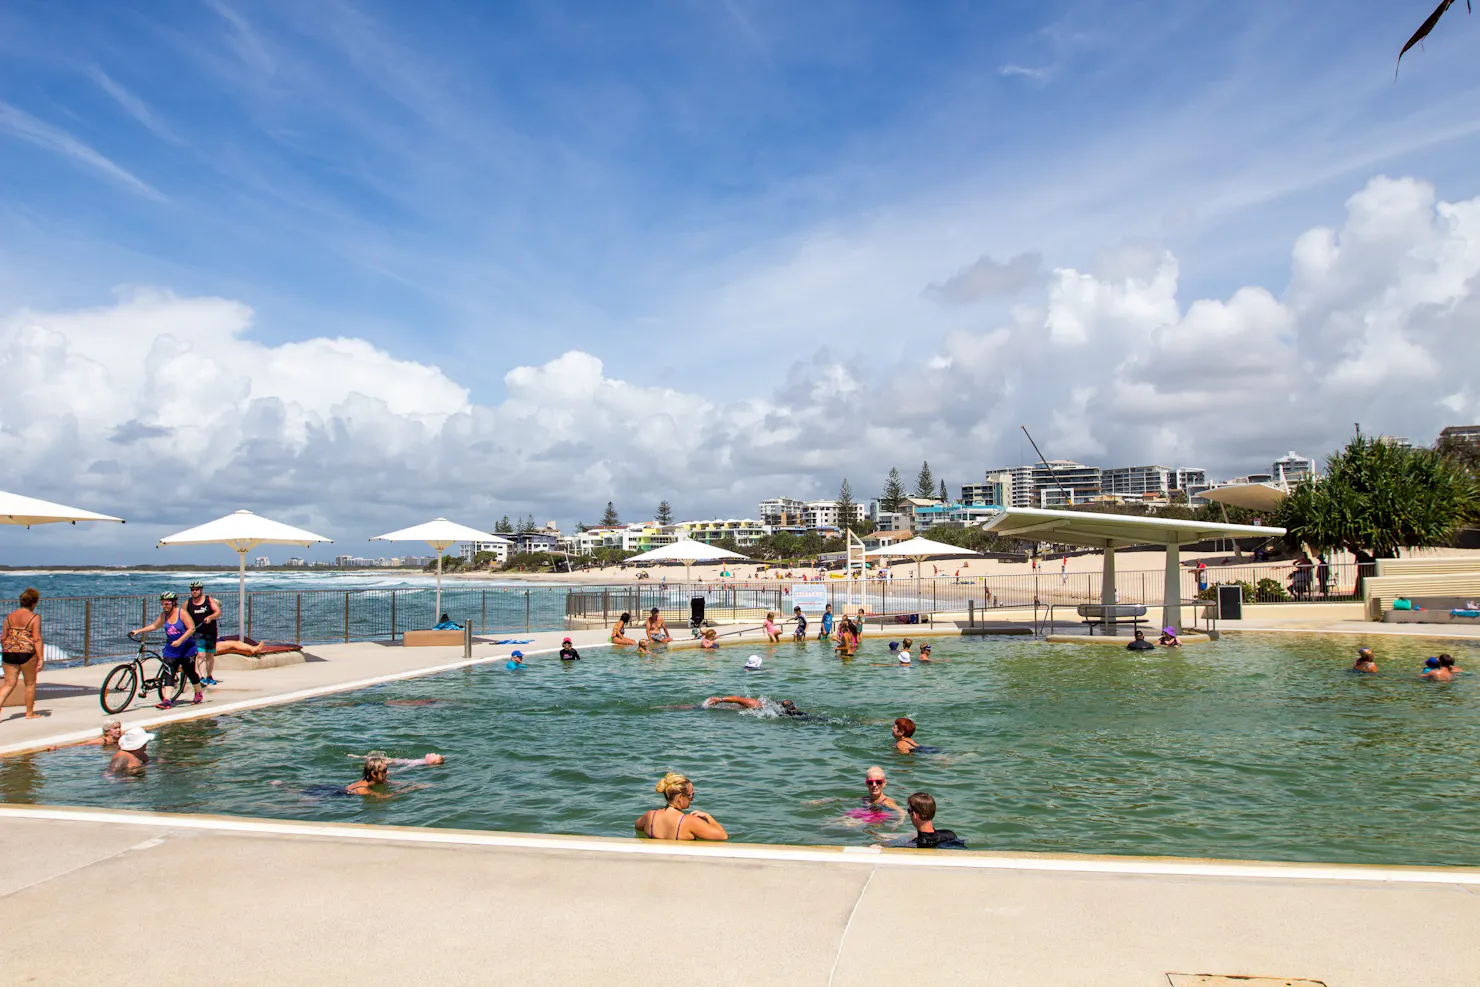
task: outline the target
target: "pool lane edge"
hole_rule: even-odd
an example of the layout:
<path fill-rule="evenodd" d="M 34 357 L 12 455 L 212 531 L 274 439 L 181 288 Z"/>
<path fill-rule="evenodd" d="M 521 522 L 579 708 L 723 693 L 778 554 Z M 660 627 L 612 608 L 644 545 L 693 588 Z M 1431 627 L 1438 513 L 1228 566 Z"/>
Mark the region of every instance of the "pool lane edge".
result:
<path fill-rule="evenodd" d="M 279 837 L 333 839 L 370 842 L 636 855 L 722 860 L 735 860 L 1087 874 L 1139 877 L 1169 877 L 1322 882 L 1480 886 L 1480 867 L 1446 867 L 1309 863 L 1192 858 L 898 849 L 878 849 L 870 847 L 727 843 L 676 843 L 626 838 L 275 820 L 262 818 L 43 805 L 0 804 L 0 819 L 23 819 Z"/>

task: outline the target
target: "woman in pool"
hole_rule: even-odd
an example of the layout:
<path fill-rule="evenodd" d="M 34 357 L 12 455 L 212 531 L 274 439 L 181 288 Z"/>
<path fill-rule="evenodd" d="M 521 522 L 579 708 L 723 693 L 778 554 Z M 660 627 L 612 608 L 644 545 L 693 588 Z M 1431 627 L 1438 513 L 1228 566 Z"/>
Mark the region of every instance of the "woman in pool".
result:
<path fill-rule="evenodd" d="M 387 793 L 374 791 L 372 786 L 387 784 L 389 776 L 389 767 L 387 759 L 383 755 L 373 754 L 366 757 L 361 779 L 346 786 L 345 792 L 351 795 L 370 796 L 382 798 L 389 797 Z"/>
<path fill-rule="evenodd" d="M 1364 647 L 1359 649 L 1357 658 L 1351 670 L 1358 673 L 1377 673 L 1377 667 L 1372 649 Z"/>
<path fill-rule="evenodd" d="M 635 829 L 638 835 L 660 840 L 700 840 L 723 841 L 728 839 L 726 829 L 705 812 L 687 812 L 694 799 L 694 787 L 690 779 L 681 774 L 669 772 L 655 785 L 655 790 L 666 798 L 664 808 L 647 811 L 634 822 Z"/>
<path fill-rule="evenodd" d="M 775 616 L 774 612 L 767 612 L 764 627 L 764 631 L 770 643 L 779 643 L 780 639 L 780 633 L 774 622 Z"/>
<path fill-rule="evenodd" d="M 1172 647 L 1178 647 L 1181 643 L 1177 635 L 1175 628 L 1168 626 L 1163 629 L 1160 637 L 1157 643 L 1159 646 Z"/>
<path fill-rule="evenodd" d="M 916 725 L 913 720 L 907 717 L 902 717 L 895 720 L 892 730 L 892 734 L 896 741 L 895 746 L 897 751 L 904 754 L 913 754 L 920 745 L 912 738 L 916 730 Z"/>
<path fill-rule="evenodd" d="M 630 613 L 623 612 L 614 626 L 613 626 L 610 638 L 610 642 L 615 645 L 632 645 L 637 642 L 625 636 L 625 630 L 631 618 Z"/>
<path fill-rule="evenodd" d="M 897 803 L 884 793 L 887 782 L 886 773 L 881 766 L 871 766 L 867 769 L 865 779 L 866 791 L 862 808 L 867 811 L 882 813 L 887 810 L 899 815 L 904 815 Z"/>
<path fill-rule="evenodd" d="M 706 650 L 714 650 L 719 647 L 717 639 L 717 631 L 713 628 L 706 628 L 701 635 L 700 644 L 701 649 Z"/>

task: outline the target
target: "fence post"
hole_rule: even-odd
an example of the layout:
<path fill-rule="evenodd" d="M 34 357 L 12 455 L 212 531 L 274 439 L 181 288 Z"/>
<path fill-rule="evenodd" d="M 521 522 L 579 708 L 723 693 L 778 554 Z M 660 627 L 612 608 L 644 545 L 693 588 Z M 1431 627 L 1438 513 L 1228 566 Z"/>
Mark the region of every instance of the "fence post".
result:
<path fill-rule="evenodd" d="M 344 643 L 349 643 L 350 637 L 350 593 L 347 591 L 344 598 Z"/>
<path fill-rule="evenodd" d="M 246 601 L 247 611 L 246 631 L 248 639 L 252 637 L 253 621 L 253 605 L 252 594 L 248 592 Z"/>
<path fill-rule="evenodd" d="M 84 617 L 84 665 L 89 664 L 90 654 L 91 620 L 91 612 L 92 606 L 91 599 L 85 600 Z"/>
<path fill-rule="evenodd" d="M 526 632 L 528 632 L 530 628 L 530 591 L 526 589 L 525 594 L 526 626 Z"/>
<path fill-rule="evenodd" d="M 968 626 L 974 628 L 975 624 L 975 607 L 974 600 L 968 600 Z"/>
<path fill-rule="evenodd" d="M 471 621 L 466 621 L 464 625 L 464 659 L 472 659 L 472 654 L 473 634 L 471 625 Z"/>
<path fill-rule="evenodd" d="M 488 628 L 487 621 L 487 601 L 486 590 L 481 591 L 481 621 L 480 625 L 483 632 L 486 633 Z"/>
<path fill-rule="evenodd" d="M 300 591 L 296 594 L 295 644 L 302 644 L 301 624 L 302 598 L 302 592 Z"/>
<path fill-rule="evenodd" d="M 396 634 L 396 613 L 397 591 L 392 588 L 391 595 L 390 639 L 394 641 Z"/>

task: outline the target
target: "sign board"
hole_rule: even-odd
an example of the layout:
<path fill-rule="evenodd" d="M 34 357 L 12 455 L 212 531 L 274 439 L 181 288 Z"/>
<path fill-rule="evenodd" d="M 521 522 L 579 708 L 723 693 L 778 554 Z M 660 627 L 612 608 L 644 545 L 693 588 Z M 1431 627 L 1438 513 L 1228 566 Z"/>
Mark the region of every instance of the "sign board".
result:
<path fill-rule="evenodd" d="M 790 591 L 790 601 L 793 607 L 800 606 L 804 613 L 821 613 L 829 602 L 829 593 L 826 585 L 819 583 L 792 584 Z"/>

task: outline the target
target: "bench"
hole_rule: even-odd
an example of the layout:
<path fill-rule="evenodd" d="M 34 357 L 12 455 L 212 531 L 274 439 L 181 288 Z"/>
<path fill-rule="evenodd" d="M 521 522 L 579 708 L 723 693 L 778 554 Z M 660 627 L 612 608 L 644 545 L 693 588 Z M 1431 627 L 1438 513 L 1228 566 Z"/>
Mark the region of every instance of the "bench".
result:
<path fill-rule="evenodd" d="M 1418 610 L 1405 610 L 1391 609 L 1391 601 L 1385 601 L 1389 608 L 1382 613 L 1381 621 L 1385 623 L 1423 623 L 1432 624 L 1449 623 L 1480 627 L 1480 617 L 1459 616 L 1452 614 L 1453 610 L 1472 611 L 1471 603 L 1480 603 L 1480 593 L 1469 596 L 1450 597 L 1422 596 L 1407 597 L 1414 605 L 1424 609 Z"/>
<path fill-rule="evenodd" d="M 1382 621 L 1390 610 L 1392 600 L 1400 596 L 1411 599 L 1465 596 L 1468 600 L 1480 596 L 1480 564 L 1468 572 L 1371 576 L 1363 580 L 1362 588 L 1369 620 Z"/>
<path fill-rule="evenodd" d="M 403 646 L 408 647 L 433 646 L 461 646 L 464 642 L 464 630 L 431 630 L 410 630 L 403 633 Z"/>
<path fill-rule="evenodd" d="M 1076 609 L 1084 624 L 1089 625 L 1091 637 L 1096 626 L 1109 627 L 1112 633 L 1116 626 L 1123 623 L 1130 623 L 1134 628 L 1144 621 L 1148 609 L 1143 605 L 1119 604 L 1079 604 Z"/>

